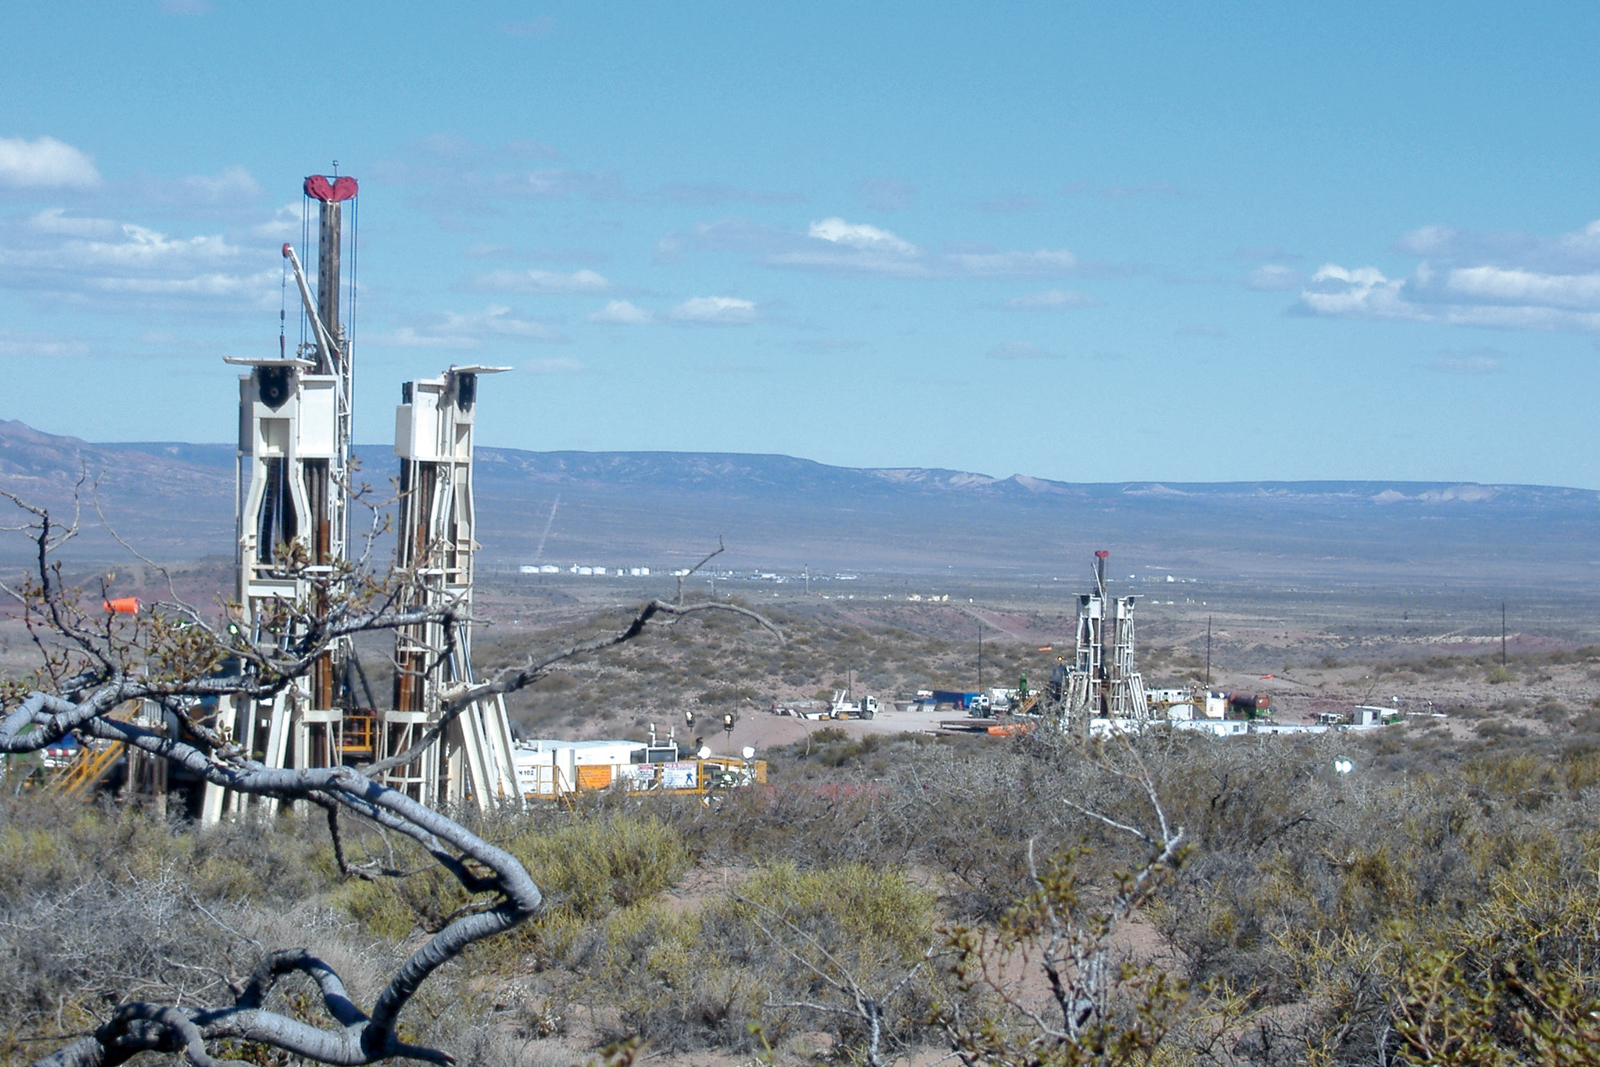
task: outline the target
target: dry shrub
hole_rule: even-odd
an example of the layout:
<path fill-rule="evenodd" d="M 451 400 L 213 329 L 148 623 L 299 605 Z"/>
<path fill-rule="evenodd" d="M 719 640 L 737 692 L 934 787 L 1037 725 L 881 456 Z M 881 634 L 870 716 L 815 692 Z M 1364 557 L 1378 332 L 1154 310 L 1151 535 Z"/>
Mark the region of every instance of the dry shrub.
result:
<path fill-rule="evenodd" d="M 553 907 L 565 910 L 584 920 L 602 918 L 613 909 L 649 901 L 682 879 L 693 859 L 680 832 L 655 816 L 634 811 L 603 811 L 549 831 L 528 830 L 507 841 L 504 846 L 522 861 Z"/>
<path fill-rule="evenodd" d="M 601 919 L 611 910 L 651 899 L 680 880 L 693 860 L 680 832 L 652 815 L 603 808 L 573 815 L 561 824 L 504 815 L 491 822 L 491 832 L 523 863 L 547 899 L 544 917 L 479 950 L 497 954 L 514 949 L 500 945 L 534 948 L 526 942 L 530 936 L 550 937 L 563 929 L 567 917 L 583 922 Z M 335 893 L 336 902 L 373 936 L 398 941 L 417 928 L 437 928 L 469 900 L 457 882 L 437 866 L 427 866 L 404 878 L 347 881 Z M 540 954 L 560 953 L 546 945 Z"/>
<path fill-rule="evenodd" d="M 580 998 L 596 1006 L 595 1024 L 610 1038 L 639 1036 L 658 1049 L 714 1048 L 753 1049 L 752 1026 L 777 1043 L 799 1030 L 820 1025 L 851 1040 L 859 1028 L 806 1010 L 800 1001 L 848 1009 L 818 972 L 844 975 L 882 996 L 919 964 L 934 939 L 935 897 L 892 869 L 852 864 L 827 870 L 804 870 L 785 864 L 752 874 L 734 895 L 714 898 L 700 911 L 676 911 L 652 902 L 613 911 L 577 962 L 583 970 Z M 892 1040 L 904 1040 L 919 1032 L 941 976 L 930 968 L 884 1004 Z"/>

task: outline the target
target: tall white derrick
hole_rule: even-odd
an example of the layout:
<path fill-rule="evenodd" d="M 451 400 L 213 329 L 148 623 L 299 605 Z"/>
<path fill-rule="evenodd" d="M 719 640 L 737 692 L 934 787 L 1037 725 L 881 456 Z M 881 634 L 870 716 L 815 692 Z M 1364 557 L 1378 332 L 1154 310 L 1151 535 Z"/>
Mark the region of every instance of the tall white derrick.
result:
<path fill-rule="evenodd" d="M 452 607 L 460 619 L 448 628 L 440 621 L 406 627 L 397 633 L 393 709 L 379 713 L 379 760 L 406 751 L 440 716 L 443 697 L 472 684 L 470 616 L 476 543 L 472 479 L 474 417 L 479 376 L 510 368 L 470 366 L 449 368 L 440 378 L 405 382 L 396 416 L 395 451 L 401 463 L 396 565 L 412 579 L 403 609 Z M 496 696 L 475 702 L 448 726 L 442 738 L 414 761 L 389 773 L 386 781 L 426 804 L 460 803 L 470 798 L 483 808 L 518 797 L 512 738 L 502 697 Z"/>
<path fill-rule="evenodd" d="M 1079 595 L 1075 661 L 1061 682 L 1060 701 L 1065 714 L 1073 718 L 1146 719 L 1149 713 L 1141 674 L 1134 667 L 1134 596 L 1107 597 L 1105 568 L 1109 552 L 1096 551 L 1095 592 Z"/>
<path fill-rule="evenodd" d="M 319 288 L 314 300 L 291 245 L 283 245 L 283 255 L 291 263 L 313 338 L 291 356 L 281 349 L 277 358 L 225 360 L 252 370 L 240 378 L 240 413 L 236 476 L 236 522 L 237 624 L 253 645 L 286 647 L 305 635 L 267 630 L 281 601 L 309 605 L 329 581 L 336 584 L 347 561 L 348 531 L 347 495 L 353 374 L 350 344 L 339 316 L 339 269 L 343 202 L 357 195 L 354 179 L 306 178 L 305 193 L 319 203 Z M 352 652 L 348 642 L 340 642 L 310 672 L 265 702 L 238 696 L 219 709 L 219 725 L 251 757 L 273 768 L 331 766 L 345 761 L 344 710 L 338 691 Z M 249 798 L 207 785 L 202 816 L 209 821 L 242 808 Z M 307 564 L 289 568 L 288 557 L 298 554 Z M 270 809 L 277 802 L 254 798 Z"/>
<path fill-rule="evenodd" d="M 349 489 L 353 368 L 350 340 L 339 314 L 342 204 L 357 194 L 355 179 L 306 178 L 305 194 L 319 205 L 318 289 L 314 296 L 290 244 L 282 252 L 294 274 L 312 340 L 273 358 L 226 360 L 251 369 L 241 377 L 236 499 L 237 626 L 256 647 L 288 647 L 306 635 L 285 629 L 278 609 L 286 601 L 315 611 L 317 596 L 338 596 L 349 575 Z M 470 680 L 470 626 L 463 621 L 447 639 L 440 626 L 415 627 L 397 637 L 396 705 L 391 710 L 361 707 L 348 681 L 355 653 L 348 639 L 335 645 L 311 670 L 268 701 L 235 698 L 218 709 L 218 725 L 249 757 L 275 769 L 367 763 L 400 752 L 439 716 L 441 694 Z M 401 421 L 410 421 L 404 445 L 397 434 L 403 493 L 397 566 L 415 573 L 426 591 L 413 597 L 409 607 L 455 604 L 464 617 L 470 606 L 474 523 L 471 490 L 473 405 L 478 374 L 495 368 L 462 368 L 435 380 L 407 383 Z M 509 726 L 502 701 L 495 699 L 470 708 L 420 760 L 392 775 L 429 804 L 474 800 L 483 807 L 516 795 Z M 209 822 L 251 803 L 271 809 L 277 802 L 207 786 L 202 815 Z"/>

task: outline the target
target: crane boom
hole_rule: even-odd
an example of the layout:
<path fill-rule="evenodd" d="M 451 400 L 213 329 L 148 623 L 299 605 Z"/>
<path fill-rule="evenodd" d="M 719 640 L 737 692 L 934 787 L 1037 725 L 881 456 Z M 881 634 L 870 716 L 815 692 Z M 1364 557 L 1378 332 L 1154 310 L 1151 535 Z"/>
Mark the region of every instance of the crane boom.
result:
<path fill-rule="evenodd" d="M 303 303 L 306 314 L 312 325 L 317 337 L 318 346 L 330 366 L 318 368 L 319 373 L 331 373 L 339 355 L 339 349 L 334 343 L 328 327 L 322 322 L 301 265 L 290 243 L 284 243 L 282 247 L 282 255 L 289 260 Z"/>

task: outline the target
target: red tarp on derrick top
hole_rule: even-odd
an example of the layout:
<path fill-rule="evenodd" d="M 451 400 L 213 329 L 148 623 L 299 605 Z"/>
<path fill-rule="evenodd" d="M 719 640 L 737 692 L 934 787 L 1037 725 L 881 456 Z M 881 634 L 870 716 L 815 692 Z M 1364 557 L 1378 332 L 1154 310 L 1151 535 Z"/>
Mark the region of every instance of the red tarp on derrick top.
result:
<path fill-rule="evenodd" d="M 339 177 L 331 181 L 321 174 L 306 177 L 304 184 L 305 195 L 311 198 L 327 202 L 338 202 L 351 199 L 357 195 L 358 187 L 356 179 L 347 176 Z"/>

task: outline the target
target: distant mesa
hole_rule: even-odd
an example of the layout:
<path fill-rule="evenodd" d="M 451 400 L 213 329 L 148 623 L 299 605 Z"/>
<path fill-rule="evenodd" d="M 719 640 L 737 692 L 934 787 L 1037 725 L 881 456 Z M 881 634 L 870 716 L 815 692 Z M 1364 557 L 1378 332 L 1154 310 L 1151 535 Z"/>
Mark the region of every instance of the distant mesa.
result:
<path fill-rule="evenodd" d="M 695 564 L 722 537 L 729 549 L 718 564 L 745 573 L 978 575 L 1046 582 L 1076 571 L 1071 560 L 1108 545 L 1137 570 L 1178 567 L 1205 580 L 1302 583 L 1320 575 L 1371 582 L 1504 583 L 1508 563 L 1515 562 L 1520 582 L 1557 584 L 1592 570 L 1590 546 L 1600 542 L 1600 492 L 1555 487 L 1362 481 L 1236 482 L 1065 482 L 1018 474 L 1002 479 L 979 473 L 927 468 L 844 468 L 778 454 L 532 451 L 479 447 L 476 474 L 482 564 L 514 574 L 534 560 L 541 574 L 589 567 L 588 577 L 649 564 L 657 576 Z M 94 563 L 127 558 L 94 517 L 90 486 L 121 537 L 155 560 L 233 557 L 234 446 L 170 442 L 98 444 L 36 430 L 19 421 L 0 421 L 0 488 L 66 514 L 81 478 L 86 529 L 73 544 L 73 558 Z M 364 480 L 383 488 L 396 461 L 388 444 L 358 446 Z M 24 544 L 0 541 L 0 557 L 15 563 Z"/>

